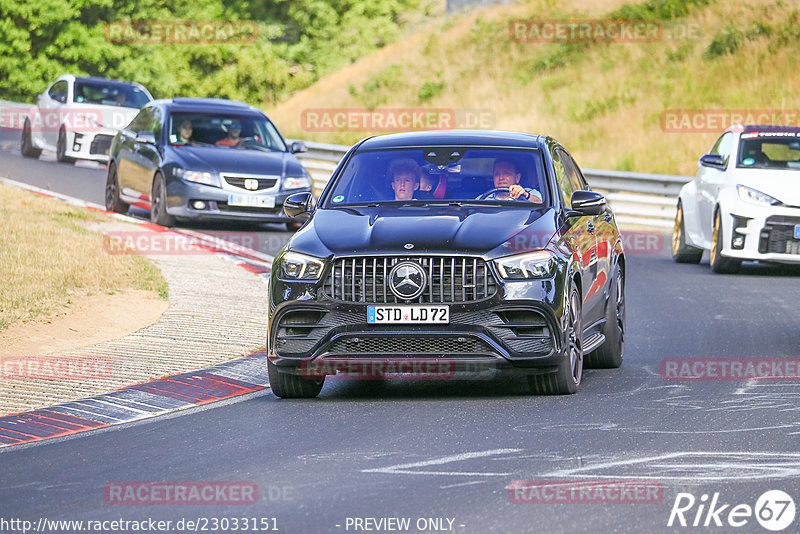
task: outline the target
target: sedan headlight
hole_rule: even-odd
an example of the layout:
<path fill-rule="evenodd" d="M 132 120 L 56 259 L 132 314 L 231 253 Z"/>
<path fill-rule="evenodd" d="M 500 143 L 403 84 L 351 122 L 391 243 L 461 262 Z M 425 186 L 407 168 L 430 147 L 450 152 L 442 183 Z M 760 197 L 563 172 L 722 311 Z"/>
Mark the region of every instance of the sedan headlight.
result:
<path fill-rule="evenodd" d="M 555 272 L 556 262 L 554 255 L 548 251 L 535 251 L 535 252 L 520 254 L 506 257 L 495 260 L 495 264 L 501 277 L 507 280 L 518 280 L 548 278 Z"/>
<path fill-rule="evenodd" d="M 321 259 L 295 252 L 287 252 L 280 258 L 279 275 L 281 278 L 293 280 L 317 280 L 321 277 L 325 263 Z"/>
<path fill-rule="evenodd" d="M 190 170 L 177 167 L 173 169 L 174 176 L 187 181 L 217 187 L 221 187 L 217 173 Z"/>
<path fill-rule="evenodd" d="M 783 204 L 780 201 L 771 196 L 749 187 L 741 185 L 737 185 L 737 190 L 741 200 L 749 203 L 764 206 L 775 206 Z"/>
<path fill-rule="evenodd" d="M 306 176 L 300 176 L 298 177 L 288 177 L 284 178 L 283 183 L 283 187 L 285 190 L 305 188 L 311 188 L 311 183 L 310 179 Z"/>

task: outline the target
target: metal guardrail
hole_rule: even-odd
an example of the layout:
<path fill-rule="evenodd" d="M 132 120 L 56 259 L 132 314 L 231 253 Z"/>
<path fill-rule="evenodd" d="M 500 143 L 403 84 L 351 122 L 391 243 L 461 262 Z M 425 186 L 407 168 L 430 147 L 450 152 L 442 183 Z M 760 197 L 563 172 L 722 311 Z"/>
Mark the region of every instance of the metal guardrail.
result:
<path fill-rule="evenodd" d="M 614 209 L 617 220 L 621 223 L 666 228 L 672 227 L 675 214 L 676 198 L 682 186 L 694 178 L 686 176 L 589 169 L 582 169 L 584 174 L 592 189 L 604 193 Z M 297 154 L 312 177 L 315 196 L 319 195 L 342 157 L 350 147 L 345 145 L 339 145 L 304 141 L 308 149 L 308 152 Z M 286 139 L 291 142 L 296 140 Z"/>

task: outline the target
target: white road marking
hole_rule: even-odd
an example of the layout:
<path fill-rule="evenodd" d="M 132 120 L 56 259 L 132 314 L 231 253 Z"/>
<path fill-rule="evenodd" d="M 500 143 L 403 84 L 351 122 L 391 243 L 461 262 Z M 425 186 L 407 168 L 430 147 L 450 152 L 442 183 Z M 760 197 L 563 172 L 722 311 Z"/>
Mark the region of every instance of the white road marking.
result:
<path fill-rule="evenodd" d="M 442 472 L 428 471 L 417 471 L 412 469 L 436 465 L 440 465 L 468 460 L 472 459 L 518 452 L 522 452 L 522 449 L 493 449 L 485 451 L 464 453 L 418 462 L 401 464 L 380 468 L 366 469 L 361 471 L 367 473 L 404 474 L 427 475 L 464 476 L 509 476 L 513 473 L 471 472 L 446 471 Z"/>

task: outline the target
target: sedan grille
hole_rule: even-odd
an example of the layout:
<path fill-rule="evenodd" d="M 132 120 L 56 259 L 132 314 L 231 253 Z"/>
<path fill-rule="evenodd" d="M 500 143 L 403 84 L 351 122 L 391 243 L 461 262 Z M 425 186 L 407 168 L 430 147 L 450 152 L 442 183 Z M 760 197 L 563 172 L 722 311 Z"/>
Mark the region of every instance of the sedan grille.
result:
<path fill-rule="evenodd" d="M 257 191 L 274 188 L 280 178 L 276 176 L 248 176 L 224 175 L 223 176 L 227 184 L 248 191 Z M 251 179 L 257 180 L 257 189 L 247 189 L 245 186 L 245 181 Z"/>
<path fill-rule="evenodd" d="M 448 303 L 477 301 L 493 296 L 497 289 L 495 279 L 489 271 L 485 261 L 479 258 L 439 256 L 428 257 L 391 257 L 345 258 L 335 260 L 333 267 L 325 283 L 324 290 L 327 296 L 333 299 L 352 302 L 397 303 L 415 302 L 420 303 Z M 388 280 L 392 267 L 400 261 L 413 261 L 422 266 L 427 275 L 427 285 L 420 296 L 412 300 L 398 299 L 389 288 Z"/>

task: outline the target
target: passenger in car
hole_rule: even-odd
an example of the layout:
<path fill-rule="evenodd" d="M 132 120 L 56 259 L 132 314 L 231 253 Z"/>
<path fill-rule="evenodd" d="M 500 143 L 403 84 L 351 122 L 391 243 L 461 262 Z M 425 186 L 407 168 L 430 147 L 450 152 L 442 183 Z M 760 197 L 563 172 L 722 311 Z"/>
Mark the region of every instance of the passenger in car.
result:
<path fill-rule="evenodd" d="M 515 199 L 525 200 L 535 203 L 543 203 L 542 195 L 537 189 L 524 187 L 519 185 L 522 175 L 517 163 L 512 160 L 497 158 L 494 163 L 493 170 L 494 188 L 508 187 L 508 193 L 502 192 L 494 194 L 495 198 L 502 200 Z"/>
<path fill-rule="evenodd" d="M 414 161 L 408 158 L 404 158 L 393 161 L 389 168 L 389 175 L 391 178 L 391 187 L 395 195 L 395 200 L 413 200 L 415 192 L 419 191 L 422 172 L 420 166 Z"/>
<path fill-rule="evenodd" d="M 180 124 L 178 130 L 178 135 L 176 140 L 174 144 L 189 144 L 191 141 L 191 137 L 193 133 L 193 126 L 191 120 L 185 118 Z"/>

